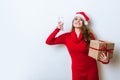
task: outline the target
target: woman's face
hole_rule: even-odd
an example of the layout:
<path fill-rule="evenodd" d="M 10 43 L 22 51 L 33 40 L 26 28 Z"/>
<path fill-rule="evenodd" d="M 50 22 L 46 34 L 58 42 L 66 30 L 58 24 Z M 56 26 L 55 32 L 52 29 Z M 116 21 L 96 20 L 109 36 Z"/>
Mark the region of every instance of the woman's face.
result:
<path fill-rule="evenodd" d="M 77 16 L 73 19 L 73 23 L 72 23 L 75 28 L 81 28 L 83 25 L 83 20 L 78 16 Z"/>

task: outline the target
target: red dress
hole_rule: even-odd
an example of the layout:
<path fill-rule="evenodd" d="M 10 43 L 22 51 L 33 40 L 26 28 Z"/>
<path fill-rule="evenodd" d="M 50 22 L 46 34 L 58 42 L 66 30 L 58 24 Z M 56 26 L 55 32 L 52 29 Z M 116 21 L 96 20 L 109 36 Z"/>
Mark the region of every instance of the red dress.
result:
<path fill-rule="evenodd" d="M 86 46 L 86 42 L 85 42 L 81 33 L 80 34 L 79 38 L 78 39 L 74 30 L 71 32 L 65 33 L 57 37 L 56 36 L 56 35 L 59 31 L 61 29 L 56 28 L 50 35 L 47 39 L 46 42 L 46 44 L 52 45 L 57 44 L 64 44 L 67 48 L 71 57 L 72 63 L 72 80 L 99 80 L 98 74 L 98 70 L 96 60 L 88 56 L 88 50 Z"/>

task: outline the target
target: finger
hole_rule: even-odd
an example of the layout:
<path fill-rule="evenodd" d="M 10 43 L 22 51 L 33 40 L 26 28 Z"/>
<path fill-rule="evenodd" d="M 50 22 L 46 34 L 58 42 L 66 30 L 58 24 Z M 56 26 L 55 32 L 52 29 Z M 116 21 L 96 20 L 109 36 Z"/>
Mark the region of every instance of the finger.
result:
<path fill-rule="evenodd" d="M 63 22 L 59 22 L 59 24 L 63 25 L 64 23 Z"/>
<path fill-rule="evenodd" d="M 101 57 L 99 57 L 99 60 L 101 60 Z"/>
<path fill-rule="evenodd" d="M 64 24 L 61 24 L 62 28 Z"/>
<path fill-rule="evenodd" d="M 103 58 L 100 57 L 99 60 L 102 61 L 103 61 Z"/>
<path fill-rule="evenodd" d="M 58 24 L 62 24 L 64 22 L 59 21 Z"/>
<path fill-rule="evenodd" d="M 103 52 L 100 56 L 100 57 L 104 57 Z"/>
<path fill-rule="evenodd" d="M 109 56 L 109 53 L 107 51 L 107 56 Z"/>
<path fill-rule="evenodd" d="M 60 22 L 62 21 L 58 21 L 58 24 L 62 23 Z"/>
<path fill-rule="evenodd" d="M 100 60 L 103 58 L 102 53 L 99 57 Z"/>
<path fill-rule="evenodd" d="M 103 55 L 104 56 L 106 56 L 104 52 Z"/>
<path fill-rule="evenodd" d="M 60 27 L 63 27 L 63 24 L 59 24 Z"/>

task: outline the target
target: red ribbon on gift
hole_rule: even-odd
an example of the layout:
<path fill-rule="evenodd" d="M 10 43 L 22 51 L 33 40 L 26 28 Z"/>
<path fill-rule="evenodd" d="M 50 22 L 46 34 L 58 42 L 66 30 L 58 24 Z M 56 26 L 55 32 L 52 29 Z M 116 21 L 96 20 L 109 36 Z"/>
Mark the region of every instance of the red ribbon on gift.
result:
<path fill-rule="evenodd" d="M 107 52 L 112 53 L 113 51 L 113 49 L 107 49 L 107 43 L 105 43 L 105 47 L 104 45 L 101 49 L 97 49 L 92 47 L 89 48 L 100 51 L 105 51 L 106 54 Z M 104 42 L 106 41 L 99 40 L 99 41 Z"/>
<path fill-rule="evenodd" d="M 105 51 L 107 54 L 107 52 L 112 53 L 113 51 L 113 49 L 107 49 L 107 43 L 105 41 L 101 40 L 98 40 L 105 43 L 106 45 L 106 47 L 103 47 L 101 50 Z"/>
<path fill-rule="evenodd" d="M 106 47 L 100 48 L 102 49 L 98 49 L 91 47 L 90 46 L 91 49 L 101 51 L 105 51 L 107 54 L 107 52 L 112 53 L 113 51 L 113 49 L 107 49 Z"/>

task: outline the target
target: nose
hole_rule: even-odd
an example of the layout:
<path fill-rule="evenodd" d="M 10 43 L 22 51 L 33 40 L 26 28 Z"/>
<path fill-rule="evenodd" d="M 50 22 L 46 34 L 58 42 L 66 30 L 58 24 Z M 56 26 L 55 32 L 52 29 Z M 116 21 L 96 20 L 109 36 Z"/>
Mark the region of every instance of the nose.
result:
<path fill-rule="evenodd" d="M 77 22 L 80 22 L 82 20 L 78 19 L 77 18 Z"/>

